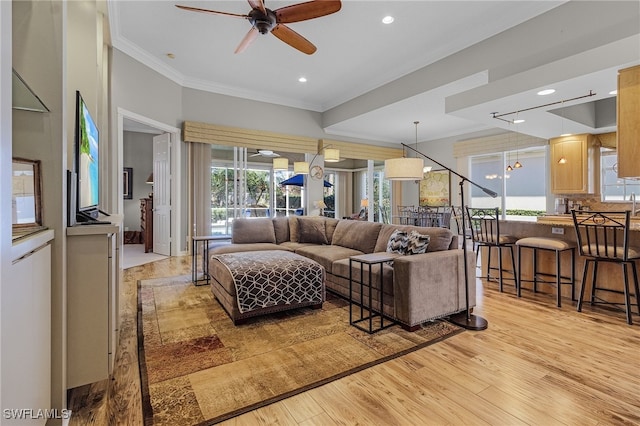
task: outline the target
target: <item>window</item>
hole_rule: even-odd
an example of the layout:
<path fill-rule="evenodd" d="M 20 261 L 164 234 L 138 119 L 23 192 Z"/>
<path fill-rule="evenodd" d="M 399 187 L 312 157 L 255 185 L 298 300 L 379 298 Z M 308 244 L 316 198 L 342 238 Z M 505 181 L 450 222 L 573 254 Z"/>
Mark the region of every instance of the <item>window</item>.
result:
<path fill-rule="evenodd" d="M 547 172 L 545 147 L 537 147 L 524 150 L 503 152 L 471 157 L 471 180 L 479 185 L 492 190 L 498 193 L 498 197 L 494 199 L 474 185 L 470 185 L 470 205 L 474 207 L 499 207 L 503 212 L 503 218 L 515 220 L 535 217 L 546 213 L 546 180 Z M 506 171 L 507 166 L 515 164 L 516 158 L 524 167 Z"/>
<path fill-rule="evenodd" d="M 601 196 L 603 202 L 630 201 L 632 194 L 636 196 L 640 196 L 640 180 L 625 178 L 617 178 L 617 151 L 607 148 L 601 148 Z"/>

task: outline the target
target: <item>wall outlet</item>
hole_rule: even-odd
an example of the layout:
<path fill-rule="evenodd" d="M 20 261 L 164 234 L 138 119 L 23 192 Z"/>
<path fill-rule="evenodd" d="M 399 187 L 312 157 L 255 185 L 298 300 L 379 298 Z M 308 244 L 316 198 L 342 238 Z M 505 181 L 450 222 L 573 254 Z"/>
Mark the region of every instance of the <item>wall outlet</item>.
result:
<path fill-rule="evenodd" d="M 125 231 L 129 231 L 129 227 L 125 227 L 124 230 Z"/>
<path fill-rule="evenodd" d="M 552 234 L 564 234 L 564 228 L 558 227 L 552 227 L 551 230 Z"/>

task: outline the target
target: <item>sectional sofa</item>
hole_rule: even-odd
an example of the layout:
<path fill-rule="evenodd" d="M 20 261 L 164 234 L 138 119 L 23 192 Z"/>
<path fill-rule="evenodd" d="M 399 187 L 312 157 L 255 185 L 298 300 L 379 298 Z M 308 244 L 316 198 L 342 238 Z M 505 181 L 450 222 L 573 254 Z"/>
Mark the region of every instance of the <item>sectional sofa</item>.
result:
<path fill-rule="evenodd" d="M 267 250 L 283 250 L 290 251 L 316 261 L 326 269 L 325 284 L 327 290 L 345 298 L 349 298 L 349 257 L 362 254 L 387 251 L 390 239 L 396 230 L 411 232 L 416 231 L 423 235 L 430 235 L 426 253 L 399 256 L 383 266 L 384 313 L 398 322 L 406 329 L 415 330 L 422 323 L 465 311 L 465 297 L 463 253 L 458 247 L 458 236 L 448 229 L 397 225 L 319 217 L 296 216 L 275 218 L 235 219 L 231 244 L 214 246 L 209 249 L 213 259 L 217 254 Z M 214 274 L 212 281 L 212 292 L 229 313 L 235 299 L 232 288 L 220 286 Z M 475 306 L 475 279 L 470 279 L 469 307 Z M 379 267 L 374 267 L 372 281 L 373 289 L 379 289 Z M 475 257 L 472 252 L 467 255 L 469 271 L 475 271 Z M 373 291 L 373 307 L 379 310 L 378 291 Z M 352 268 L 353 279 L 360 280 L 360 266 Z M 355 286 L 355 298 L 360 299 L 359 286 Z M 368 282 L 368 274 L 365 266 L 364 282 Z M 368 298 L 368 291 L 365 285 L 363 294 Z"/>

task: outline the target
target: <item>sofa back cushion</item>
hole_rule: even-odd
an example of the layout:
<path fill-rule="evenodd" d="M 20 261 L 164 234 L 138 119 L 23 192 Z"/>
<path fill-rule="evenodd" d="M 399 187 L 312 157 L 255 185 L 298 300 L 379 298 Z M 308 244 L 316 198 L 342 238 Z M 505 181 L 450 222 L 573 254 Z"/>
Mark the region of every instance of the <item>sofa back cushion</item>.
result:
<path fill-rule="evenodd" d="M 380 231 L 375 247 L 375 252 L 382 252 L 386 251 L 389 240 L 393 232 L 397 229 L 405 231 L 410 234 L 414 230 L 420 233 L 420 234 L 429 235 L 430 239 L 427 249 L 427 252 L 432 252 L 437 251 L 448 250 L 451 246 L 452 239 L 454 234 L 450 229 L 438 227 L 428 227 L 406 226 L 385 224 Z"/>
<path fill-rule="evenodd" d="M 277 245 L 290 240 L 290 236 L 289 221 L 288 217 L 277 217 L 272 219 L 275 235 Z"/>
<path fill-rule="evenodd" d="M 233 221 L 232 234 L 232 243 L 276 243 L 276 238 L 272 219 L 268 218 L 257 218 L 253 219 L 247 218 L 238 218 Z"/>
<path fill-rule="evenodd" d="M 340 220 L 336 226 L 332 240 L 332 244 L 361 251 L 364 253 L 370 253 L 374 252 L 382 224 L 373 222 L 346 220 Z M 385 251 L 390 234 L 389 232 L 385 241 L 384 246 L 380 251 Z"/>
<path fill-rule="evenodd" d="M 333 236 L 336 227 L 340 220 L 339 219 L 331 218 L 326 218 L 325 221 L 325 230 L 328 243 L 328 244 L 332 244 Z"/>
<path fill-rule="evenodd" d="M 309 243 L 326 245 L 328 242 L 325 231 L 325 221 L 316 219 L 317 220 L 298 220 L 298 243 Z"/>

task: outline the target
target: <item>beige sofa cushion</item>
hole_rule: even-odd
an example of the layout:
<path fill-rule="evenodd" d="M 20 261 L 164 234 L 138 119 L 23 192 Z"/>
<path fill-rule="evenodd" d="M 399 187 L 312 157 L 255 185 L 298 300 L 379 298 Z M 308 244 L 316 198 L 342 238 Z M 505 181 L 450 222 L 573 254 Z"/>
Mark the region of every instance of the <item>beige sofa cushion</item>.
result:
<path fill-rule="evenodd" d="M 248 243 L 276 243 L 276 238 L 272 219 L 268 218 L 257 218 L 253 219 L 245 218 L 238 218 L 233 221 L 232 236 L 232 243 L 237 243 L 241 244 Z"/>
<path fill-rule="evenodd" d="M 325 221 L 325 230 L 328 242 L 328 244 L 332 244 L 333 235 L 335 231 L 335 229 L 340 220 L 339 219 L 331 218 L 326 218 Z"/>
<path fill-rule="evenodd" d="M 383 225 L 378 223 L 362 221 L 340 220 L 336 227 L 335 231 L 333 235 L 332 244 L 358 250 L 364 253 L 370 253 L 374 252 L 379 233 Z M 388 239 L 387 235 L 383 249 L 375 251 L 385 251 Z"/>
<path fill-rule="evenodd" d="M 325 224 L 324 220 L 298 220 L 298 239 L 300 243 L 310 243 L 324 245 L 328 244 L 328 242 L 325 231 Z"/>
<path fill-rule="evenodd" d="M 295 250 L 295 253 L 309 258 L 321 264 L 325 268 L 328 273 L 332 273 L 333 263 L 337 260 L 348 258 L 351 256 L 364 254 L 363 252 L 356 250 L 344 247 L 332 245 L 309 245 L 311 246 L 302 247 Z"/>
<path fill-rule="evenodd" d="M 277 217 L 272 219 L 275 235 L 277 245 L 290 240 L 289 220 L 288 217 Z"/>
<path fill-rule="evenodd" d="M 421 234 L 430 236 L 429 244 L 427 248 L 427 252 L 447 250 L 450 248 L 454 233 L 449 229 L 437 227 L 428 227 L 406 226 L 385 224 L 380 231 L 375 247 L 375 252 L 386 251 L 387 245 L 392 234 L 396 229 L 405 230 L 409 235 L 413 229 Z"/>

